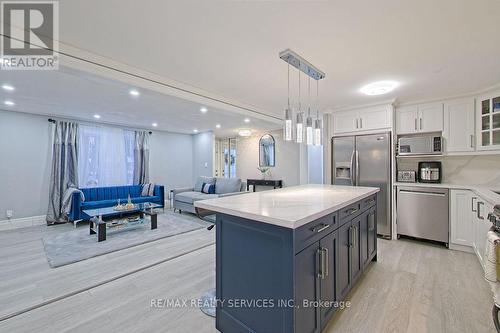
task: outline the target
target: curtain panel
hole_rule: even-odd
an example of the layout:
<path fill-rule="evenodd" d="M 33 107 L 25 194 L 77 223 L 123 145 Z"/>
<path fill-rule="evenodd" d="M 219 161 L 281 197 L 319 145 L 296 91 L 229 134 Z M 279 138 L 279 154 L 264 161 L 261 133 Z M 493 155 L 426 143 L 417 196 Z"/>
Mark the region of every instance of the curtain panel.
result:
<path fill-rule="evenodd" d="M 52 162 L 49 193 L 49 202 L 46 220 L 48 225 L 58 223 L 66 223 L 67 219 L 62 209 L 64 192 L 70 187 L 78 187 L 78 154 L 77 150 L 78 130 L 78 124 L 64 121 L 56 121 L 53 133 Z"/>
<path fill-rule="evenodd" d="M 142 184 L 149 183 L 149 140 L 150 134 L 146 131 L 136 131 L 135 134 L 134 159 L 134 184 Z"/>

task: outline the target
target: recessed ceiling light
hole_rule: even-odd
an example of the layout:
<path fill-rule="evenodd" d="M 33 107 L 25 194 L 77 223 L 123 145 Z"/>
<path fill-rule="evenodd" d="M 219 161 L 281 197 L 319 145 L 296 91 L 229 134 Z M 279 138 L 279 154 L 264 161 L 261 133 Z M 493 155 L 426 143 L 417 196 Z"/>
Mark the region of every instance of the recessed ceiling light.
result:
<path fill-rule="evenodd" d="M 131 89 L 129 92 L 130 95 L 136 97 L 140 95 L 139 91 L 135 90 L 136 89 Z"/>
<path fill-rule="evenodd" d="M 195 133 L 198 133 L 198 129 L 193 129 L 194 134 Z"/>
<path fill-rule="evenodd" d="M 221 125 L 220 124 L 216 124 L 216 128 L 219 129 L 221 128 Z"/>
<path fill-rule="evenodd" d="M 201 107 L 200 110 L 200 112 L 205 113 L 209 110 L 205 107 Z"/>
<path fill-rule="evenodd" d="M 159 125 L 156 123 L 152 123 L 153 128 L 154 127 L 157 127 Z"/>
<path fill-rule="evenodd" d="M 3 87 L 2 88 L 7 91 L 13 91 L 16 89 L 11 85 L 5 84 L 1 86 Z"/>
<path fill-rule="evenodd" d="M 238 131 L 238 135 L 243 137 L 247 137 L 251 136 L 252 132 L 250 129 L 241 129 Z"/>
<path fill-rule="evenodd" d="M 250 119 L 249 118 L 245 118 L 244 121 L 245 123 L 249 123 L 250 121 Z"/>
<path fill-rule="evenodd" d="M 93 116 L 95 119 L 99 119 L 102 117 L 98 114 L 94 114 Z"/>
<path fill-rule="evenodd" d="M 380 95 L 388 93 L 392 91 L 398 86 L 398 82 L 392 81 L 377 81 L 379 82 L 374 82 L 367 85 L 361 88 L 360 91 L 365 94 L 371 96 Z"/>
<path fill-rule="evenodd" d="M 7 100 L 3 102 L 5 103 L 4 104 L 8 106 L 14 106 L 15 104 L 13 101 Z"/>

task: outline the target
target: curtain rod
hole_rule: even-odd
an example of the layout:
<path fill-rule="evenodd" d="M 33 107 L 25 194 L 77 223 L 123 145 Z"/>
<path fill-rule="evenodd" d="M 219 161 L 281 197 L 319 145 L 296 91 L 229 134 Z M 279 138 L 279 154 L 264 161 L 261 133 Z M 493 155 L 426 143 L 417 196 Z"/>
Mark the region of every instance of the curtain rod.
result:
<path fill-rule="evenodd" d="M 56 123 L 56 120 L 55 120 L 51 118 L 50 119 L 49 117 L 48 122 L 52 123 Z M 151 131 L 147 132 L 151 135 L 154 133 Z"/>

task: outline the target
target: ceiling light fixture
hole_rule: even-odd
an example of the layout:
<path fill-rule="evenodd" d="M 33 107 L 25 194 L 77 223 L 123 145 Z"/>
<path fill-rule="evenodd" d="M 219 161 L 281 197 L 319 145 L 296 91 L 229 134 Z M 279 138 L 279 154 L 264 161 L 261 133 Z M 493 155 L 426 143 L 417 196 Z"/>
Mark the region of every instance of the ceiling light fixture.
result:
<path fill-rule="evenodd" d="M 320 126 L 319 115 L 319 103 L 317 103 L 317 120 L 314 121 L 314 130 L 313 127 L 313 120 L 311 116 L 310 85 L 310 80 L 311 78 L 317 81 L 325 78 L 326 74 L 314 66 L 292 50 L 287 49 L 279 53 L 279 57 L 286 62 L 289 66 L 291 65 L 298 69 L 298 109 L 295 118 L 295 124 L 293 124 L 294 117 L 293 112 L 290 106 L 289 97 L 289 72 L 288 75 L 288 102 L 286 110 L 285 108 L 284 131 L 284 141 L 292 141 L 295 134 L 295 142 L 300 143 L 305 142 L 309 145 L 320 141 L 316 140 L 316 136 L 321 136 L 322 127 Z M 301 72 L 302 72 L 309 76 L 308 87 L 309 96 L 308 101 L 308 109 L 307 118 L 301 108 Z M 317 101 L 318 99 L 318 88 L 317 90 Z"/>
<path fill-rule="evenodd" d="M 249 123 L 250 121 L 250 119 L 249 118 L 245 118 L 244 121 L 245 123 Z"/>
<path fill-rule="evenodd" d="M 102 117 L 98 114 L 94 114 L 93 116 L 95 119 L 99 119 Z"/>
<path fill-rule="evenodd" d="M 152 123 L 153 128 L 154 127 L 157 127 L 159 125 L 156 123 Z"/>
<path fill-rule="evenodd" d="M 201 107 L 200 110 L 200 112 L 205 113 L 209 110 L 205 107 Z"/>
<path fill-rule="evenodd" d="M 193 129 L 194 134 L 195 133 L 198 133 L 198 129 Z"/>
<path fill-rule="evenodd" d="M 215 128 L 216 127 L 218 129 L 222 128 L 221 127 L 221 125 L 220 124 L 216 124 Z"/>
<path fill-rule="evenodd" d="M 4 104 L 8 106 L 14 106 L 15 104 L 13 101 L 7 100 L 3 102 L 5 103 Z"/>
<path fill-rule="evenodd" d="M 15 90 L 15 86 L 14 88 L 13 86 L 8 84 L 4 84 L 3 86 L 2 84 L 2 88 L 7 91 L 13 91 Z"/>
<path fill-rule="evenodd" d="M 140 95 L 139 91 L 135 89 L 131 89 L 129 92 L 130 95 L 136 97 L 138 97 Z"/>
<path fill-rule="evenodd" d="M 315 124 L 314 129 L 314 145 L 319 146 L 323 145 L 322 144 L 322 121 L 319 116 L 319 88 L 319 81 L 317 81 L 317 93 L 316 100 L 317 112 L 316 119 L 314 123 Z"/>
<path fill-rule="evenodd" d="M 238 131 L 238 135 L 242 137 L 247 137 L 251 136 L 252 132 L 250 129 L 241 129 Z"/>
<path fill-rule="evenodd" d="M 374 82 L 367 85 L 366 85 L 359 90 L 366 95 L 373 96 L 385 94 L 390 92 L 394 90 L 399 84 L 398 82 L 392 81 L 377 81 L 379 82 Z"/>

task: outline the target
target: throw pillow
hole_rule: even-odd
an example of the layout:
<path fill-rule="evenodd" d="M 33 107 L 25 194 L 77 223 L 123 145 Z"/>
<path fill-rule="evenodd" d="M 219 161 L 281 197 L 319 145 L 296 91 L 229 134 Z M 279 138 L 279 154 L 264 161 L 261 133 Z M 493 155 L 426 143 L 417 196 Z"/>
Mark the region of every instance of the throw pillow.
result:
<path fill-rule="evenodd" d="M 155 183 L 154 185 L 154 183 L 150 183 L 149 192 L 148 191 L 148 196 L 154 196 Z"/>
<path fill-rule="evenodd" d="M 202 187 L 202 191 L 200 192 L 207 194 L 215 194 L 215 185 L 211 184 L 203 183 Z"/>
<path fill-rule="evenodd" d="M 199 178 L 198 176 L 196 183 L 194 187 L 194 191 L 199 192 L 201 192 L 203 183 L 210 184 L 215 184 L 215 177 L 210 177 L 200 176 Z"/>
<path fill-rule="evenodd" d="M 152 196 L 153 195 L 149 193 L 155 192 L 154 191 L 154 184 L 150 183 L 147 183 L 142 185 L 142 189 L 141 196 L 144 197 Z"/>

